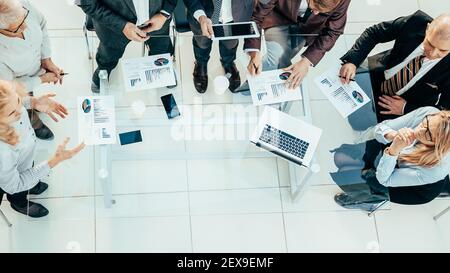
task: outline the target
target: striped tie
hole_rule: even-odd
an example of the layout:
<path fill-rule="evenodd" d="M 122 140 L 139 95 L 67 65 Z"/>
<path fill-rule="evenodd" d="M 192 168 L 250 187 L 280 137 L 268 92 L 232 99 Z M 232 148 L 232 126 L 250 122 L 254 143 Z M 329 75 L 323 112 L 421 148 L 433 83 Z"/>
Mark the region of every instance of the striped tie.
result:
<path fill-rule="evenodd" d="M 403 68 L 399 72 L 389 79 L 384 81 L 381 86 L 381 92 L 385 95 L 394 96 L 399 91 L 405 87 L 414 77 L 418 73 L 422 66 L 424 55 L 417 57 L 413 59 Z"/>
<path fill-rule="evenodd" d="M 214 11 L 211 17 L 211 20 L 213 24 L 215 24 L 219 23 L 221 11 L 222 5 L 222 0 L 212 0 L 214 5 Z"/>

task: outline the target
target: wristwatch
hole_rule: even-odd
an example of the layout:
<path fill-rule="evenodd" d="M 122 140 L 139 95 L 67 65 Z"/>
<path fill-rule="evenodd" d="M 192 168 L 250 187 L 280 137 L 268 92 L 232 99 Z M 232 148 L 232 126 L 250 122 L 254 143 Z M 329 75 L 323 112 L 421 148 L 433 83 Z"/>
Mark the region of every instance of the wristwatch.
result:
<path fill-rule="evenodd" d="M 164 16 L 167 20 L 170 20 L 172 16 L 170 16 L 172 15 L 163 11 L 160 11 L 159 13 Z"/>

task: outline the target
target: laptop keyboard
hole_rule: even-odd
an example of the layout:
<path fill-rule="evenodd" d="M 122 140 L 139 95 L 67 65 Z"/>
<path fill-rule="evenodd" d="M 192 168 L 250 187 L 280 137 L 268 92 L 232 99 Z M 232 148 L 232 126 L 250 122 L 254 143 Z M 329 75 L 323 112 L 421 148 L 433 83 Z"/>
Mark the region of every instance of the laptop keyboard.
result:
<path fill-rule="evenodd" d="M 272 145 L 280 149 L 301 159 L 303 159 L 309 147 L 309 143 L 293 136 L 277 129 L 269 125 L 266 125 L 259 139 L 261 141 Z"/>

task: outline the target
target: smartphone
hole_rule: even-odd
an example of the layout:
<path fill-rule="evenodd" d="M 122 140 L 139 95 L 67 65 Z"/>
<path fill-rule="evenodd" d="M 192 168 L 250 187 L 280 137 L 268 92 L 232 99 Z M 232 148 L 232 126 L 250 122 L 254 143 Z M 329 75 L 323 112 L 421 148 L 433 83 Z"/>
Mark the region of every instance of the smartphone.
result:
<path fill-rule="evenodd" d="M 137 26 L 140 30 L 144 29 L 150 26 L 150 24 L 142 24 L 138 26 Z"/>
<path fill-rule="evenodd" d="M 169 119 L 172 119 L 173 118 L 181 115 L 175 100 L 173 94 L 167 94 L 169 95 L 162 96 L 161 99 L 167 115 Z"/>
<path fill-rule="evenodd" d="M 119 134 L 119 137 L 121 145 L 126 145 L 139 142 L 142 142 L 142 138 L 141 131 L 139 130 L 135 131 L 133 131 Z"/>
<path fill-rule="evenodd" d="M 238 22 L 240 23 L 217 24 L 212 26 L 213 30 L 213 40 L 225 40 L 229 39 L 250 38 L 255 38 L 260 36 L 258 29 L 255 22 Z"/>

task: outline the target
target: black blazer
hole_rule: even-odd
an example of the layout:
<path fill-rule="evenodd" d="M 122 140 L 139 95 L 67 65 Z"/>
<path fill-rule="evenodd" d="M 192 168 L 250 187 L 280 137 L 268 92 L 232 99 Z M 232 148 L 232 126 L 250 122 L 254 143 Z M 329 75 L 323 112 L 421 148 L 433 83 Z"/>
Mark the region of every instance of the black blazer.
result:
<path fill-rule="evenodd" d="M 135 23 L 137 19 L 136 11 L 134 7 L 133 0 L 80 0 L 79 6 L 82 8 L 85 13 L 91 17 L 97 25 L 96 27 L 96 32 L 102 33 L 102 28 L 106 28 L 116 33 L 121 34 L 124 27 L 127 22 Z M 177 0 L 149 0 L 150 17 L 161 10 L 164 10 L 172 14 L 177 4 Z M 97 29 L 100 25 L 100 30 Z"/>
<path fill-rule="evenodd" d="M 434 19 L 420 10 L 409 16 L 401 17 L 395 20 L 378 24 L 367 29 L 356 42 L 352 49 L 345 54 L 341 59 L 345 63 L 349 62 L 359 66 L 367 57 L 370 52 L 377 44 L 392 41 L 396 41 L 392 49 L 368 58 L 372 84 L 375 92 L 379 89 L 384 78 L 384 71 L 394 67 L 404 61 L 424 40 L 427 26 Z M 414 85 L 406 92 L 402 96 L 407 102 L 405 109 L 405 114 L 423 106 L 437 106 L 443 109 L 450 109 L 450 54 L 435 66 Z"/>
<path fill-rule="evenodd" d="M 253 11 L 254 4 L 255 0 L 232 0 L 232 11 L 234 22 L 241 22 L 250 21 Z M 183 0 L 187 9 L 188 15 L 193 16 L 194 12 L 200 9 L 204 10 L 206 14 L 210 19 L 214 11 L 214 7 L 213 0 Z"/>

